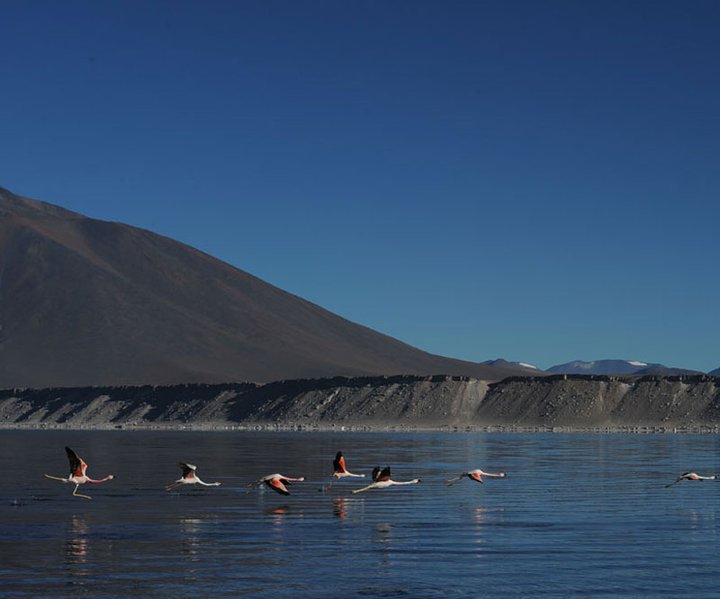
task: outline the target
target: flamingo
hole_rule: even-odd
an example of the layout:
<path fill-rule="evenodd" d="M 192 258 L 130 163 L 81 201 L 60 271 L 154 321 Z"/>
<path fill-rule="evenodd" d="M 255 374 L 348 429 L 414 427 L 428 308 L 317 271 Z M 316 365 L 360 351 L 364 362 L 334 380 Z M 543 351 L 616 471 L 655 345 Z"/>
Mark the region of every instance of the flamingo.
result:
<path fill-rule="evenodd" d="M 447 483 L 448 486 L 452 485 L 466 477 L 479 483 L 483 483 L 483 477 L 494 478 L 505 478 L 507 474 L 503 473 L 491 473 L 485 472 L 480 469 L 475 469 L 463 473 L 456 478 L 448 480 Z"/>
<path fill-rule="evenodd" d="M 88 499 L 92 499 L 90 496 L 77 493 L 79 486 L 86 483 L 99 484 L 113 479 L 114 475 L 111 474 L 101 479 L 93 479 L 86 475 L 86 471 L 88 466 L 72 449 L 66 446 L 65 448 L 70 464 L 70 474 L 66 477 L 58 477 L 45 474 L 44 476 L 49 479 L 60 481 L 64 483 L 71 483 L 76 485 L 71 495 Z"/>
<path fill-rule="evenodd" d="M 672 483 L 666 485 L 666 488 L 673 486 L 675 484 L 684 480 L 693 481 L 714 480 L 718 480 L 717 475 L 707 476 L 698 475 L 697 473 L 693 472 L 685 472 Z"/>
<path fill-rule="evenodd" d="M 164 488 L 168 491 L 185 484 L 198 484 L 204 486 L 221 486 L 220 482 L 207 483 L 201 480 L 196 474 L 197 466 L 190 464 L 181 462 L 179 465 L 182 470 L 182 477 Z"/>
<path fill-rule="evenodd" d="M 339 479 L 346 477 L 360 477 L 364 478 L 366 474 L 356 474 L 349 472 L 346 468 L 345 460 L 343 454 L 339 451 L 336 456 L 333 462 L 334 470 L 333 476 Z"/>
<path fill-rule="evenodd" d="M 340 480 L 346 477 L 357 477 L 364 478 L 366 474 L 356 474 L 352 473 L 347 470 L 344 457 L 341 451 L 338 451 L 333 462 L 334 472 L 332 476 Z M 327 491 L 332 487 L 334 481 L 320 490 Z"/>
<path fill-rule="evenodd" d="M 269 475 L 263 477 L 254 483 L 247 486 L 258 486 L 264 483 L 270 488 L 282 495 L 291 495 L 287 489 L 285 485 L 289 485 L 294 482 L 301 482 L 305 480 L 305 477 L 294 478 L 277 473 Z"/>
<path fill-rule="evenodd" d="M 359 489 L 353 490 L 352 493 L 355 494 L 376 488 L 381 489 L 393 486 L 417 484 L 421 482 L 420 478 L 407 481 L 400 482 L 391 480 L 391 468 L 388 466 L 381 470 L 379 467 L 374 468 L 372 474 L 372 478 L 374 482 L 367 486 Z"/>

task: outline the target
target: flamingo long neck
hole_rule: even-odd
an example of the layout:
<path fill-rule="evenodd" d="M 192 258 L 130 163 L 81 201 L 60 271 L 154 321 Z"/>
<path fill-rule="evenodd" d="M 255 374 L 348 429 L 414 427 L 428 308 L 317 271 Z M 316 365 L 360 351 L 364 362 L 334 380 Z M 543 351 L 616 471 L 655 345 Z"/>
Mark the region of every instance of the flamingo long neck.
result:
<path fill-rule="evenodd" d="M 115 477 L 113 475 L 109 475 L 101 479 L 91 479 L 90 477 L 86 477 L 86 482 L 96 484 L 105 482 L 109 480 L 111 480 Z"/>
<path fill-rule="evenodd" d="M 217 482 L 211 483 L 207 483 L 203 481 L 196 476 L 195 479 L 197 482 L 199 484 L 203 486 L 220 486 L 221 483 Z"/>

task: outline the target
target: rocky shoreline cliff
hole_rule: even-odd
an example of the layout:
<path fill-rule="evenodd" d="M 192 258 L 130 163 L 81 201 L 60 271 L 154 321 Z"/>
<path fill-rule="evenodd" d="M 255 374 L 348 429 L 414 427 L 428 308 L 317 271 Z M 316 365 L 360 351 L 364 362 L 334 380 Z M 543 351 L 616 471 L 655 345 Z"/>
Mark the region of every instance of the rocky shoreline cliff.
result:
<path fill-rule="evenodd" d="M 567 375 L 535 377 L 513 377 L 494 383 L 461 376 L 405 376 L 336 378 L 283 381 L 261 385 L 249 383 L 201 385 L 97 387 L 38 389 L 9 389 L 0 391 L 0 428 L 152 428 L 337 428 L 371 430 L 416 428 L 429 429 L 585 429 L 720 430 L 720 378 L 706 375 L 626 377 Z"/>

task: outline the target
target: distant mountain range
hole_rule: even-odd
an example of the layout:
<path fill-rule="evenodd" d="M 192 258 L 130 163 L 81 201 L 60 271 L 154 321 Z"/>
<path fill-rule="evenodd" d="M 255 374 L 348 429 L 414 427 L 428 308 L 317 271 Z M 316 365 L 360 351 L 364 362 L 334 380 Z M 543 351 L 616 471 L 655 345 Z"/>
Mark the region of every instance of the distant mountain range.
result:
<path fill-rule="evenodd" d="M 577 360 L 553 366 L 544 371 L 536 366 L 525 362 L 508 361 L 503 359 L 496 359 L 482 362 L 486 365 L 508 368 L 515 368 L 522 371 L 526 375 L 563 374 L 606 375 L 623 376 L 635 376 L 652 375 L 669 376 L 687 374 L 705 374 L 700 371 L 671 367 L 656 363 L 648 363 L 637 360 L 629 360 L 607 359 L 591 361 Z M 720 368 L 707 373 L 714 376 L 720 376 Z"/>
<path fill-rule="evenodd" d="M 514 368 L 521 371 L 525 375 L 566 374 L 605 375 L 625 376 L 640 375 L 663 375 L 667 376 L 685 374 L 705 374 L 699 371 L 670 367 L 656 363 L 650 363 L 634 360 L 625 360 L 609 359 L 590 361 L 577 360 L 553 366 L 544 371 L 532 364 L 526 362 L 510 361 L 503 359 L 494 359 L 481 363 L 486 365 L 507 368 Z M 714 371 L 716 376 L 720 376 L 720 369 Z"/>
<path fill-rule="evenodd" d="M 536 366 L 528 363 L 508 361 L 504 359 L 496 359 L 492 360 L 488 360 L 481 363 L 490 366 L 499 367 L 507 369 L 518 369 L 523 371 L 527 374 L 540 374 L 543 372 Z"/>
<path fill-rule="evenodd" d="M 618 375 L 663 375 L 698 374 L 698 371 L 668 367 L 661 364 L 644 362 L 635 360 L 604 359 L 593 361 L 574 361 L 554 366 L 546 370 L 547 373 L 571 374 Z"/>
<path fill-rule="evenodd" d="M 240 381 L 265 382 L 287 379 L 366 375 L 427 374 L 465 375 L 487 380 L 496 380 L 525 371 L 512 365 L 484 365 L 430 354 L 336 315 L 187 245 L 136 227 L 92 219 L 48 203 L 27 199 L 0 188 L 0 388 L 25 387 L 235 382 Z"/>

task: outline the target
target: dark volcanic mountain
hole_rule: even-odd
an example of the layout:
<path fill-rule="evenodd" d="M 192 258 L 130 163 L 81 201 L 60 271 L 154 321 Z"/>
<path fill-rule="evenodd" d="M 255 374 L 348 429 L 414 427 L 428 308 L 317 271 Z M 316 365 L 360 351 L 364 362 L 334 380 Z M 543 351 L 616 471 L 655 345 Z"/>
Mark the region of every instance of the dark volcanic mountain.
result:
<path fill-rule="evenodd" d="M 186 245 L 139 228 L 91 219 L 53 205 L 20 197 L 0 188 L 0 387 L 31 387 L 248 381 L 261 382 L 293 378 L 389 374 L 461 374 L 495 381 L 517 371 L 435 356 L 347 320 Z"/>

